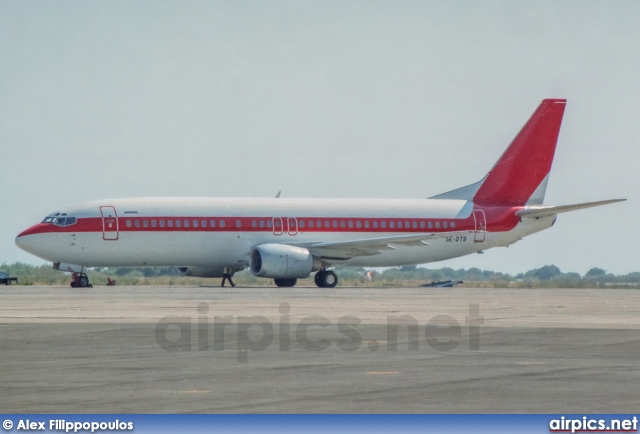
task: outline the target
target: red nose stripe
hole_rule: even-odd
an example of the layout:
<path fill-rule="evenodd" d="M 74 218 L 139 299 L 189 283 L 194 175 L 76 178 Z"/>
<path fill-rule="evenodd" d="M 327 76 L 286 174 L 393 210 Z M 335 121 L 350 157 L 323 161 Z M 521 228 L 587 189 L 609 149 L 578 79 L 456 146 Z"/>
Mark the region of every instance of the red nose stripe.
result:
<path fill-rule="evenodd" d="M 17 236 L 18 238 L 23 236 L 44 233 L 50 232 L 52 231 L 48 229 L 50 229 L 52 225 L 48 224 L 49 225 L 41 224 L 37 224 L 27 229 L 22 232 Z"/>

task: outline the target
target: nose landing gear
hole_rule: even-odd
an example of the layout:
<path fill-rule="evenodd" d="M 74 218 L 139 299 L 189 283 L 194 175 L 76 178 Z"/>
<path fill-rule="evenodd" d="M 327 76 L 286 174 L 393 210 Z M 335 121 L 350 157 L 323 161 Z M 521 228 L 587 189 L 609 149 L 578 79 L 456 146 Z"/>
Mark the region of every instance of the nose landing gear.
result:
<path fill-rule="evenodd" d="M 84 273 L 78 273 L 74 272 L 73 274 L 72 272 L 72 279 L 73 279 L 70 285 L 73 288 L 92 288 L 93 286 L 90 282 L 88 276 Z"/>

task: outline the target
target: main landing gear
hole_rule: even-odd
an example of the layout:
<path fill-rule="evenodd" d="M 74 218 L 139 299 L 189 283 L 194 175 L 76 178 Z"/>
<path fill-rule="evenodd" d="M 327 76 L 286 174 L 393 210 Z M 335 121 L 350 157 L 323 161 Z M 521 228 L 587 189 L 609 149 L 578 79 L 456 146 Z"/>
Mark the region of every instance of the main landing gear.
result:
<path fill-rule="evenodd" d="M 297 278 L 276 278 L 275 277 L 274 282 L 278 287 L 291 287 L 295 286 L 297 282 Z"/>
<path fill-rule="evenodd" d="M 338 282 L 338 278 L 335 272 L 329 270 L 322 269 L 316 273 L 315 278 L 315 282 L 318 287 L 325 288 L 331 288 L 336 287 Z"/>
<path fill-rule="evenodd" d="M 331 288 L 336 287 L 338 282 L 338 278 L 335 272 L 323 269 L 316 273 L 314 280 L 317 286 L 323 288 Z M 297 278 L 275 278 L 274 281 L 275 285 L 279 287 L 291 287 L 295 286 L 297 282 Z"/>
<path fill-rule="evenodd" d="M 84 273 L 74 273 L 76 272 L 72 273 L 72 279 L 73 279 L 70 285 L 73 288 L 92 288 L 93 286 L 90 282 L 88 276 Z"/>

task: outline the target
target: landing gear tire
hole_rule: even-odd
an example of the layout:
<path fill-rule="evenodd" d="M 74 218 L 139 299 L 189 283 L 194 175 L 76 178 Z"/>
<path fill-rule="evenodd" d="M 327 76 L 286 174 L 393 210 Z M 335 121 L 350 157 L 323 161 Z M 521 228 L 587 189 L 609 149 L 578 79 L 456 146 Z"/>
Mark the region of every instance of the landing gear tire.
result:
<path fill-rule="evenodd" d="M 81 274 L 81 275 L 72 281 L 70 285 L 73 288 L 92 288 L 93 286 L 90 282 L 88 276 L 85 274 Z"/>
<path fill-rule="evenodd" d="M 84 288 L 89 287 L 90 283 L 89 282 L 88 276 L 84 275 L 82 275 L 79 279 L 79 286 Z"/>
<path fill-rule="evenodd" d="M 279 287 L 293 287 L 297 284 L 297 279 L 295 278 L 275 278 L 274 281 L 275 285 Z"/>
<path fill-rule="evenodd" d="M 338 282 L 338 278 L 335 272 L 326 270 L 322 270 L 317 272 L 314 279 L 317 286 L 323 288 L 333 288 L 337 286 Z"/>

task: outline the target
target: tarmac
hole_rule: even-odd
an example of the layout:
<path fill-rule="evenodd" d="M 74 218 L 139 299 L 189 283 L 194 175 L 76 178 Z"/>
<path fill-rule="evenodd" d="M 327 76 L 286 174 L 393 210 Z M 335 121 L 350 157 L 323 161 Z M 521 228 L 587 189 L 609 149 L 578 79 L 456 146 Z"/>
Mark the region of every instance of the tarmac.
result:
<path fill-rule="evenodd" d="M 640 399 L 640 290 L 609 289 L 366 288 L 186 287 L 119 286 L 85 289 L 62 287 L 12 286 L 0 290 L 0 413 L 635 413 Z"/>

